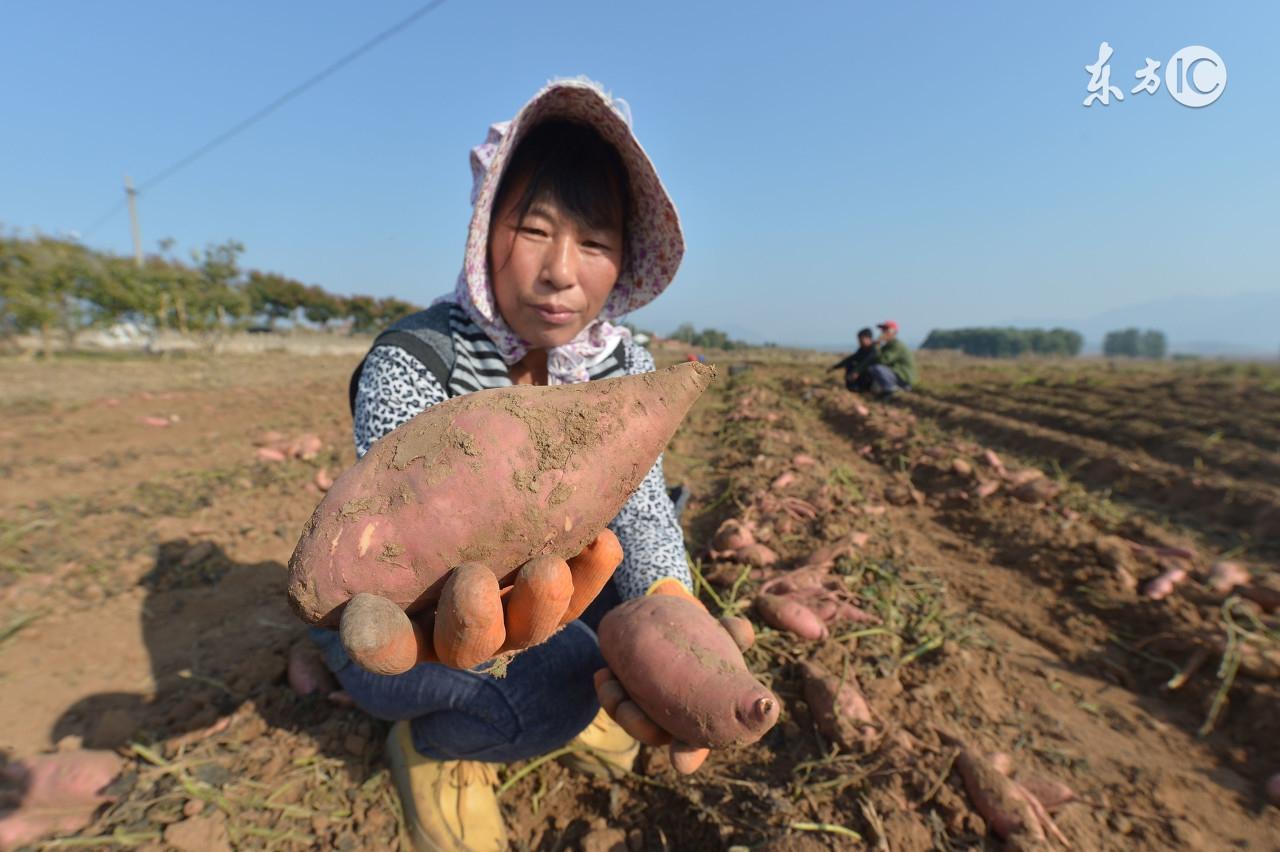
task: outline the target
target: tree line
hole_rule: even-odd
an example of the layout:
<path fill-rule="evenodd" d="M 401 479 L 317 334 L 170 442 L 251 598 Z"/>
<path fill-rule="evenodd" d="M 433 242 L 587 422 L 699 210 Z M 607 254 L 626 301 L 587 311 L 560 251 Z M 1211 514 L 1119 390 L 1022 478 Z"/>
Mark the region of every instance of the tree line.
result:
<path fill-rule="evenodd" d="M 985 357 L 1015 357 L 1026 354 L 1077 356 L 1083 348 L 1083 336 L 1077 332 L 1061 328 L 1045 329 L 991 328 L 961 328 L 957 329 L 936 329 L 931 331 L 923 343 L 920 349 L 948 349 L 959 350 L 971 355 Z"/>
<path fill-rule="evenodd" d="M 1109 332 L 1104 336 L 1103 351 L 1104 355 L 1122 357 L 1137 357 L 1157 359 L 1163 359 L 1167 352 L 1167 340 L 1163 332 L 1156 330 L 1141 331 L 1137 328 L 1130 328 Z"/>
<path fill-rule="evenodd" d="M 341 296 L 276 273 L 242 269 L 239 263 L 244 244 L 231 240 L 192 252 L 189 264 L 170 256 L 172 240 L 161 241 L 161 254 L 147 256 L 140 267 L 132 258 L 94 250 L 74 241 L 39 235 L 28 237 L 0 234 L 0 334 L 38 332 L 47 340 L 52 333 L 63 333 L 71 344 L 80 331 L 126 321 L 150 328 L 183 331 L 230 330 L 302 317 L 323 327 L 339 321 L 355 332 L 371 332 L 419 308 L 395 297 L 377 298 L 365 295 Z"/>
<path fill-rule="evenodd" d="M 668 339 L 679 341 L 700 348 L 724 350 L 730 350 L 741 347 L 745 344 L 733 340 L 724 332 L 714 328 L 708 328 L 698 331 L 693 324 L 686 322 L 677 327 Z"/>

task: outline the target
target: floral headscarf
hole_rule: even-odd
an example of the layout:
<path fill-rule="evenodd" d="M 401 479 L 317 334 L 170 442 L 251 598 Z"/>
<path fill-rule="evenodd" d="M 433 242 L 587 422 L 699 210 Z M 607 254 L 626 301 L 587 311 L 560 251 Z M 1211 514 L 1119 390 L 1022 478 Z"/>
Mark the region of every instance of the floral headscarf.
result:
<path fill-rule="evenodd" d="M 530 100 L 511 121 L 490 126 L 486 140 L 471 151 L 473 213 L 469 230 L 464 263 L 452 299 L 462 306 L 474 323 L 490 337 L 508 366 L 517 362 L 532 348 L 505 323 L 498 310 L 488 272 L 487 253 L 492 204 L 506 165 L 527 130 L 548 118 L 565 118 L 589 125 L 618 150 L 629 177 L 632 205 L 627 224 L 627 249 L 623 269 L 599 316 L 586 326 L 572 341 L 547 352 L 550 385 L 588 381 L 588 369 L 603 360 L 629 332 L 610 321 L 648 304 L 670 285 L 683 256 L 684 243 L 676 210 L 649 158 L 632 134 L 630 112 L 625 102 L 611 97 L 597 84 L 584 78 L 552 81 Z"/>

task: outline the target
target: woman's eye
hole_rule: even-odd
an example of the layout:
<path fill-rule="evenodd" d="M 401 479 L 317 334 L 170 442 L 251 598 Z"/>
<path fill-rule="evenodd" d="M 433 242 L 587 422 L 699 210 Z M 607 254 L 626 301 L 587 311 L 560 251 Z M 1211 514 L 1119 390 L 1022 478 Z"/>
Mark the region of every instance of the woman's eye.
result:
<path fill-rule="evenodd" d="M 585 247 L 597 250 L 607 251 L 609 247 L 605 244 L 594 240 L 587 240 L 582 243 L 584 247 Z"/>
<path fill-rule="evenodd" d="M 541 228 L 530 226 L 521 226 L 519 229 L 521 233 L 528 234 L 534 236 L 544 237 L 547 236 L 547 232 Z"/>

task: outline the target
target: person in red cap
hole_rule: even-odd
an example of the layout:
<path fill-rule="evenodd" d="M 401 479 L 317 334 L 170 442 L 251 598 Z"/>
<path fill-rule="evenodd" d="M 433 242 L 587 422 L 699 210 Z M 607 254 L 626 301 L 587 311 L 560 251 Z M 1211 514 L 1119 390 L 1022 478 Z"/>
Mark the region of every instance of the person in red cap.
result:
<path fill-rule="evenodd" d="M 866 370 L 876 394 L 882 397 L 889 397 L 902 390 L 909 390 L 916 382 L 917 377 L 913 354 L 907 346 L 898 339 L 899 324 L 892 320 L 887 320 L 877 325 L 881 332 L 874 361 Z"/>

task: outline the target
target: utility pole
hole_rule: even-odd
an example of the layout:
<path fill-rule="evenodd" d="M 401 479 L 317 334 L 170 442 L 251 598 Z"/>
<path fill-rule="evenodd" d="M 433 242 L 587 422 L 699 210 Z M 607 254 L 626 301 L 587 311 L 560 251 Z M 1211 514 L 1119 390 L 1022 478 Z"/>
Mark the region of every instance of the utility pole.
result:
<path fill-rule="evenodd" d="M 135 263 L 140 269 L 143 265 L 143 256 L 139 222 L 137 213 L 136 200 L 137 192 L 129 175 L 125 175 L 125 191 L 127 196 L 131 227 Z"/>

